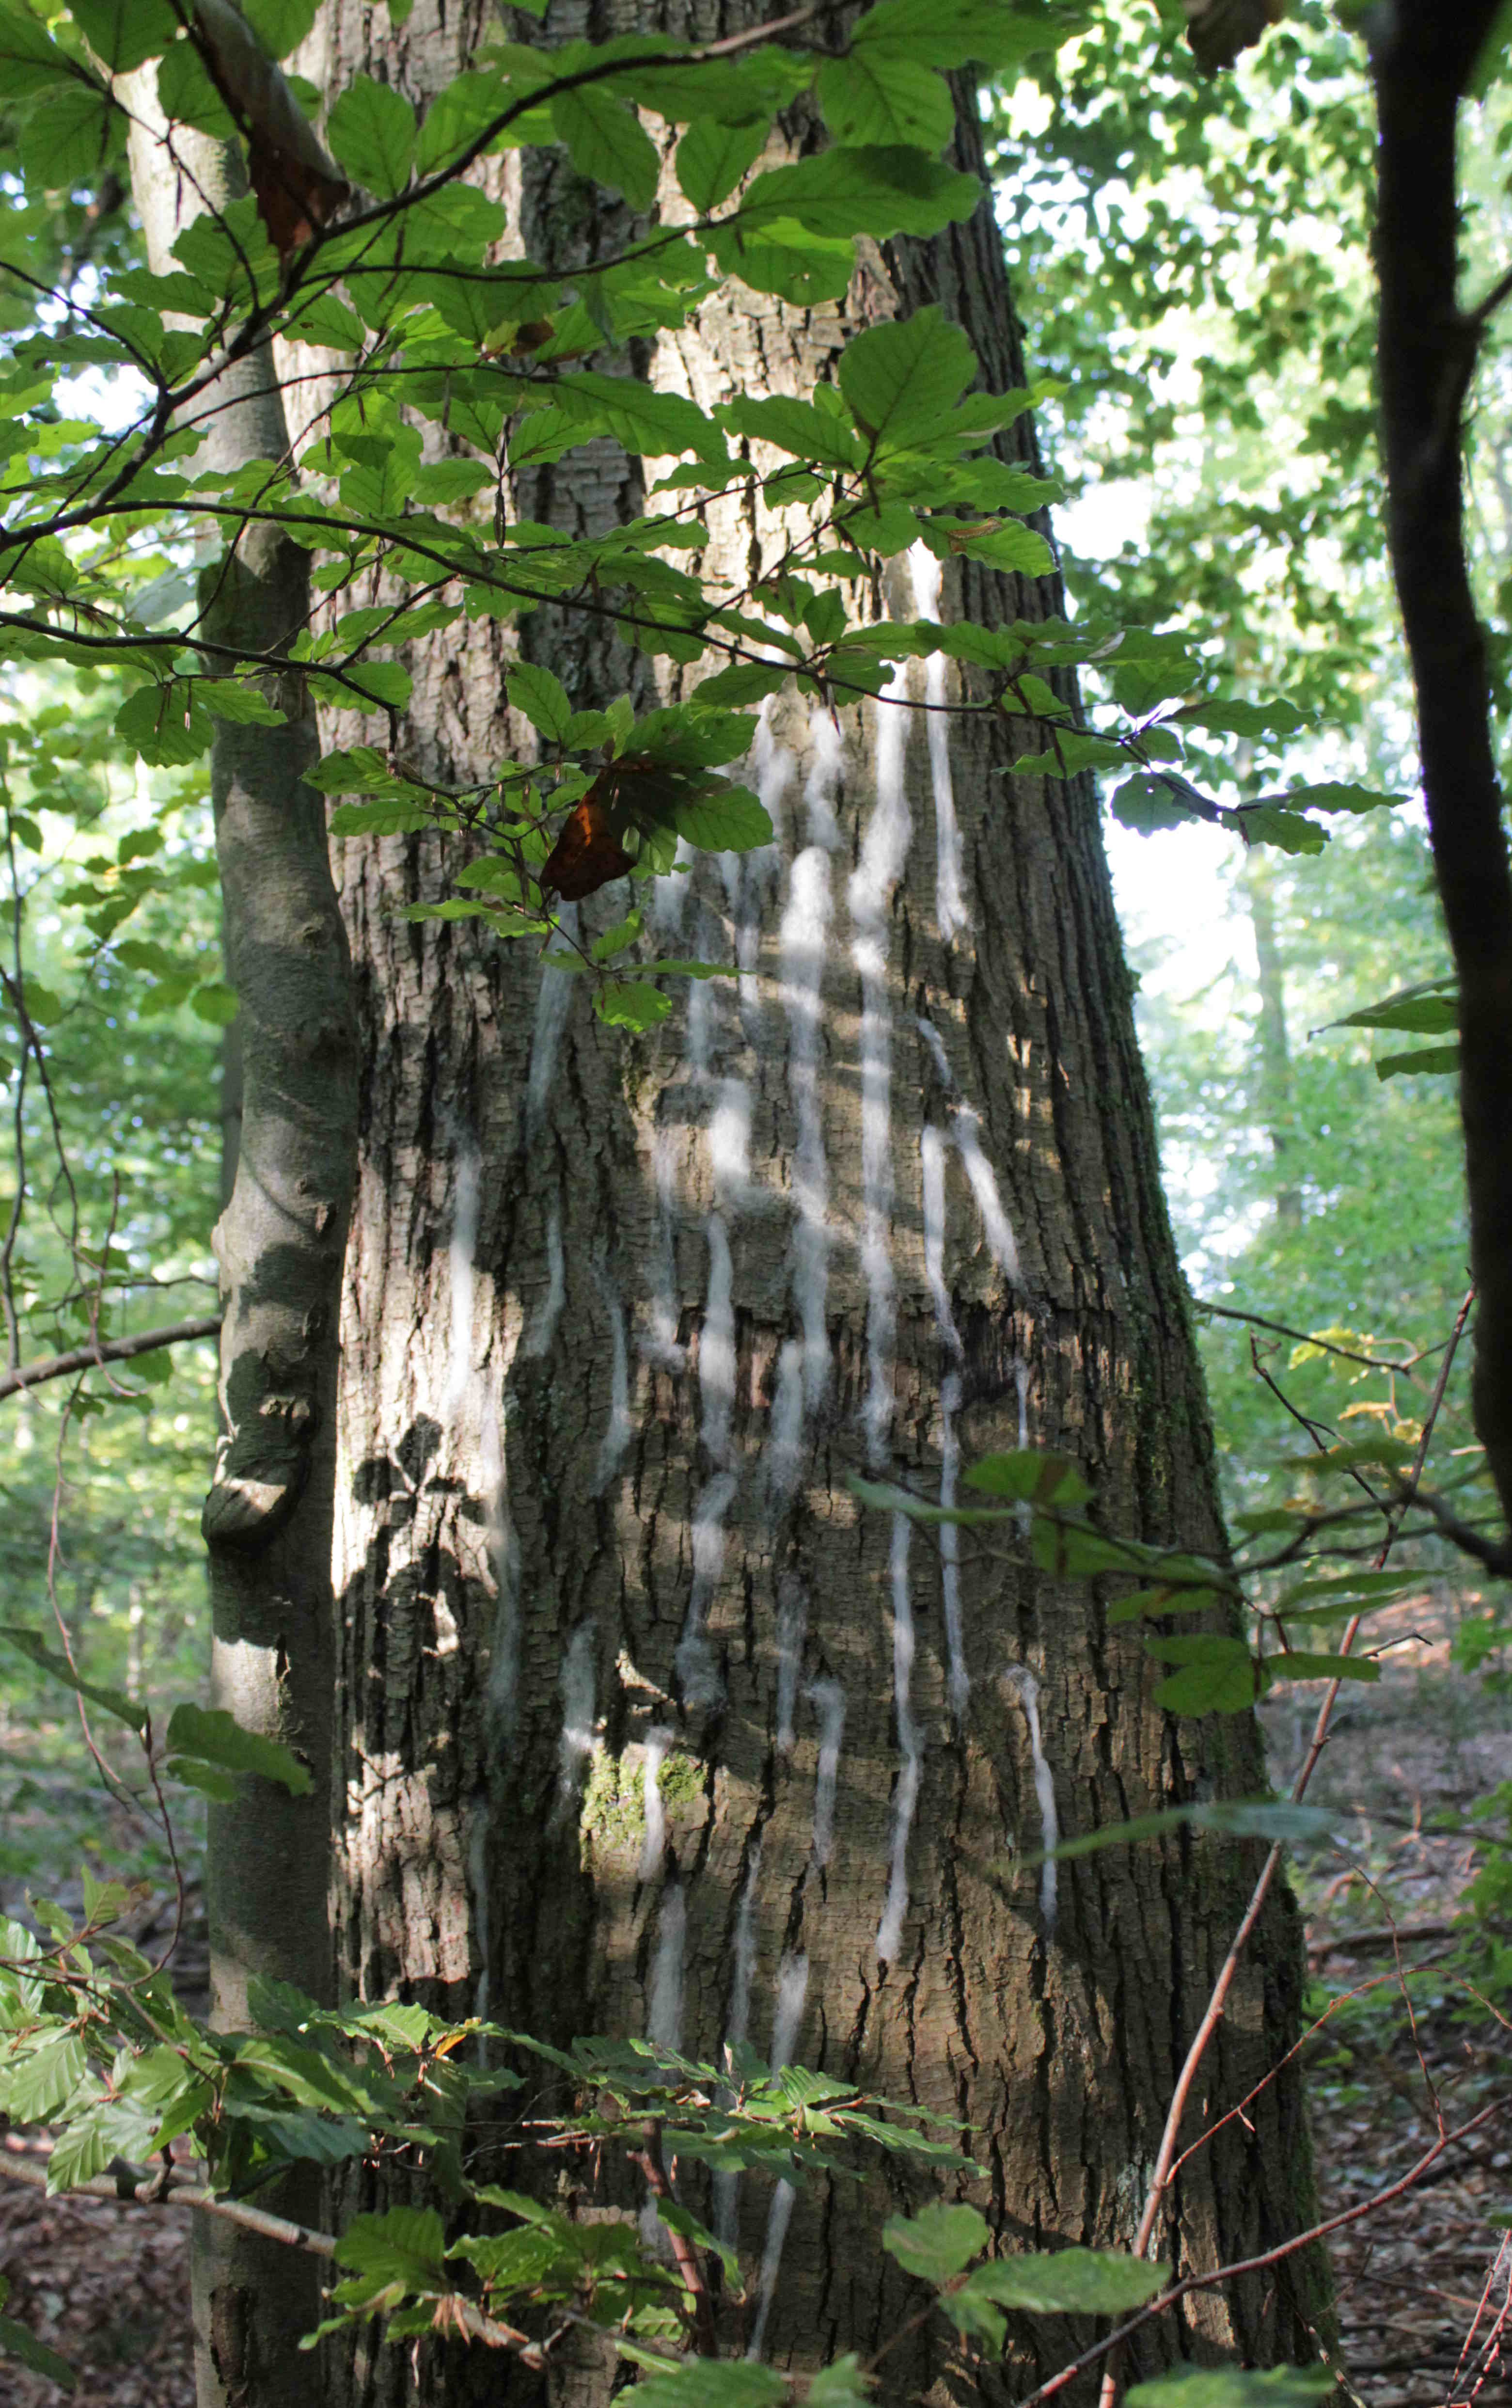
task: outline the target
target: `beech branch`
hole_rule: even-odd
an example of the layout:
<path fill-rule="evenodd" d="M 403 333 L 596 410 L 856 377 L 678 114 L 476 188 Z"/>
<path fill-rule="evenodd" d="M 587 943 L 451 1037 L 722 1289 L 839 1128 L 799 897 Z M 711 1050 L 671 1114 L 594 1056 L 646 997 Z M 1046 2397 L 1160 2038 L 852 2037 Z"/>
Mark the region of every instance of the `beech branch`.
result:
<path fill-rule="evenodd" d="M 50 1381 L 69 1376 L 111 1362 L 123 1362 L 174 1344 L 216 1336 L 222 1321 L 219 1313 L 195 1317 L 131 1335 L 94 1340 L 69 1351 L 40 1358 L 0 1376 L 0 1400 Z"/>

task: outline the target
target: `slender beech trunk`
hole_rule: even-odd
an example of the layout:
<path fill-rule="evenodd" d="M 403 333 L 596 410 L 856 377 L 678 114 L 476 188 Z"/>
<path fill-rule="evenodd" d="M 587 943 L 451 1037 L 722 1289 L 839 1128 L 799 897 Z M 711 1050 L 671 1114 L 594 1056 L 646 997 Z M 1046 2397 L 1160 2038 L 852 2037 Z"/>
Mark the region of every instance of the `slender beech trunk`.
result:
<path fill-rule="evenodd" d="M 1461 1091 L 1476 1310 L 1475 1419 L 1504 1512 L 1512 1522 L 1512 875 L 1491 724 L 1489 667 L 1464 549 L 1462 416 L 1484 324 L 1458 309 L 1459 222 L 1455 138 L 1458 104 L 1497 12 L 1491 0 L 1445 12 L 1426 0 L 1399 0 L 1372 28 L 1380 136 L 1376 259 L 1380 291 L 1378 368 L 1392 564 L 1417 695 L 1421 774 L 1437 881 L 1459 984 L 1462 1042 Z"/>
<path fill-rule="evenodd" d="M 220 725 L 210 764 L 228 976 L 240 1000 L 237 1030 L 223 1057 L 225 1197 L 213 1240 L 221 1275 L 221 1441 L 205 1513 L 212 1609 L 212 1703 L 293 1749 L 315 1776 L 307 1796 L 248 1776 L 235 1806 L 210 1808 L 207 1867 L 213 2020 L 224 2029 L 250 2026 L 249 1985 L 258 1977 L 290 1981 L 319 1999 L 330 1995 L 328 1770 L 333 1741 L 332 1526 L 337 1308 L 355 1157 L 356 1036 L 347 942 L 331 877 L 321 798 L 302 781 L 318 742 L 303 682 L 292 671 L 264 681 L 286 720 L 277 726 Z M 296 2346 L 320 2312 L 317 2265 L 241 2229 L 202 2216 L 193 2236 L 196 2375 L 199 2408 L 313 2408 L 321 2394 L 316 2362 Z M 278 654 L 308 617 L 307 555 L 266 526 L 249 526 L 201 579 L 202 627 L 210 640 Z M 235 154 L 179 128 L 169 159 L 150 67 L 122 81 L 133 116 L 132 182 L 158 273 L 189 217 L 240 190 Z M 288 444 L 281 403 L 266 355 L 253 355 L 212 390 L 199 466 L 227 468 L 280 455 Z M 320 2197 L 314 2175 L 292 2178 L 266 2203 L 313 2221 Z"/>
<path fill-rule="evenodd" d="M 1295 1182 L 1292 1069 L 1286 1016 L 1285 976 L 1277 921 L 1274 869 L 1260 853 L 1251 853 L 1245 863 L 1245 880 L 1256 948 L 1260 1009 L 1257 1037 L 1258 1096 L 1261 1115 L 1269 1137 L 1275 1171 L 1274 1199 L 1277 1223 L 1285 1230 L 1299 1227 L 1302 1218 L 1302 1195 Z"/>
<path fill-rule="evenodd" d="M 339 871 L 364 1025 L 361 1160 L 344 1309 L 335 1567 L 340 1610 L 337 1935 L 341 1978 L 359 1996 L 402 1992 L 545 2033 L 643 2032 L 708 2056 L 734 2040 L 923 2102 L 969 2128 L 1002 2248 L 1133 2238 L 1175 2072 L 1254 1874 L 1248 1848 L 1199 1838 L 1016 1871 L 1012 1853 L 1183 1799 L 1262 1785 L 1253 1721 L 1176 1724 L 1155 1710 L 1138 1637 L 1108 1627 L 1093 1592 L 857 1508 L 846 1474 L 884 1466 L 948 1498 L 972 1456 L 1022 1441 L 1069 1448 L 1088 1469 L 1109 1526 L 1221 1546 L 1205 1409 L 1168 1226 L 1093 799 L 1086 787 L 1010 779 L 1007 731 L 884 705 L 839 715 L 781 702 L 764 716 L 749 771 L 775 818 L 771 848 L 660 882 L 654 905 L 663 948 L 730 963 L 739 977 L 692 986 L 672 1021 L 633 1041 L 595 1022 L 581 986 L 465 922 L 407 924 L 397 907 L 447 893 L 459 858 L 433 838 L 349 842 Z M 868 248 L 845 304 L 804 312 L 728 284 L 640 366 L 701 400 L 805 388 L 861 325 L 934 298 L 970 331 L 994 390 L 1025 377 L 986 193 L 976 221 L 933 243 Z M 879 2344 L 915 2303 L 877 2242 L 882 2209 L 928 2186 L 900 2172 L 792 2197 L 752 2178 L 700 2201 L 738 2242 L 754 2304 L 724 2330 L 788 2365 Z M 409 756 L 460 779 L 530 743 L 504 688 L 513 643 L 550 664 L 581 706 L 652 680 L 597 629 L 541 611 L 510 635 L 483 621 L 415 646 Z M 1282 2077 L 1181 2172 L 1162 2248 L 1185 2267 L 1259 2248 L 1291 2229 L 1308 2187 L 1298 2086 Z M 485 12 L 420 0 L 401 33 L 356 0 L 331 0 L 298 64 L 332 94 L 366 71 L 425 102 L 467 63 Z M 1244 1972 L 1194 2104 L 1192 2132 L 1266 2072 L 1295 2030 L 1301 1970 L 1294 1914 L 1279 1904 Z M 1142 2339 L 1130 2362 L 1306 2351 L 1308 2271 L 1291 2266 Z M 363 2344 L 331 2380 L 339 2408 L 518 2398 L 532 2381 L 493 2354 Z M 483 163 L 522 252 L 568 265 L 618 236 L 616 214 L 550 155 Z M 884 2362 L 885 2399 L 1005 2398 L 1063 2361 L 1084 2326 L 1020 2319 L 1002 2370 L 967 2372 L 944 2332 L 925 2331 Z M 892 564 L 877 611 L 1042 619 L 1060 589 L 924 559 Z M 603 442 L 533 478 L 520 514 L 586 528 L 639 506 L 640 467 Z M 745 580 L 785 536 L 755 494 L 711 510 L 706 570 Z M 956 673 L 940 661 L 908 666 L 897 701 L 946 701 Z M 608 14 L 553 0 L 550 38 L 612 30 Z M 703 38 L 749 21 L 734 4 L 664 19 Z M 980 166 L 974 97 L 963 89 L 957 157 Z M 558 2398 L 602 2397 L 592 2366 L 562 2375 Z"/>

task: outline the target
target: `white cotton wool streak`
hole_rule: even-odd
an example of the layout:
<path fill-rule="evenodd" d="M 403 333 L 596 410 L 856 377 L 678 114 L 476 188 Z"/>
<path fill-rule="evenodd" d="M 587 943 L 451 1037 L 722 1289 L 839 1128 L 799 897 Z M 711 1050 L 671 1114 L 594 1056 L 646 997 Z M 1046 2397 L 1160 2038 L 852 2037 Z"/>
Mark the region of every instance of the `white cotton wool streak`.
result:
<path fill-rule="evenodd" d="M 527 1137 L 534 1139 L 543 1126 L 554 1085 L 558 1056 L 577 982 L 572 972 L 544 968 L 538 992 L 527 1076 L 525 1119 Z M 563 904 L 558 914 L 558 924 L 564 939 L 575 939 L 578 932 L 578 915 L 576 904 Z"/>
<path fill-rule="evenodd" d="M 643 1788 L 645 1829 L 637 1879 L 643 1884 L 650 1880 L 662 1864 L 665 1842 L 665 1813 L 660 1786 L 661 1768 L 677 1736 L 671 1727 L 657 1725 L 647 1732 L 643 1768 Z"/>
<path fill-rule="evenodd" d="M 893 1673 L 894 1716 L 902 1760 L 894 1787 L 888 1891 L 875 1943 L 877 1958 L 887 1965 L 898 1956 L 908 1901 L 907 1850 L 921 1778 L 923 1756 L 922 1734 L 911 1708 L 911 1682 L 915 1653 L 915 1634 L 908 1573 L 910 1525 L 906 1515 L 893 1515 L 891 1555 L 891 1585 L 893 1628 Z"/>
<path fill-rule="evenodd" d="M 448 1383 L 444 1409 L 449 1418 L 455 1415 L 466 1397 L 471 1381 L 476 1254 L 479 1217 L 479 1158 L 477 1146 L 469 1137 L 459 1146 L 456 1163 L 451 1229 L 449 1242 L 449 1330 Z"/>
<path fill-rule="evenodd" d="M 903 778 L 907 721 L 904 667 L 900 665 L 877 710 L 876 775 L 877 798 L 848 892 L 853 932 L 851 957 L 861 982 L 863 1005 L 859 1043 L 862 1104 L 863 1266 L 867 1288 L 868 1383 L 863 1415 L 870 1464 L 883 1462 L 893 1412 L 893 1346 L 896 1320 L 895 1284 L 891 1248 L 893 1193 L 891 1115 L 892 1010 L 889 982 L 889 939 L 892 896 L 906 866 L 911 837 L 911 818 Z"/>
<path fill-rule="evenodd" d="M 941 652 L 929 655 L 925 666 L 925 697 L 930 764 L 936 841 L 936 914 L 940 937 L 948 943 L 971 927 L 963 892 L 962 841 L 953 792 L 949 749 L 946 661 Z M 908 558 L 917 609 L 921 618 L 937 619 L 942 583 L 942 565 L 920 541 L 910 549 Z"/>
<path fill-rule="evenodd" d="M 625 1311 L 606 1268 L 599 1272 L 599 1287 L 610 1323 L 610 1394 L 608 1418 L 600 1448 L 593 1486 L 593 1495 L 603 1495 L 616 1476 L 635 1432 L 630 1402 L 628 1348 Z"/>
<path fill-rule="evenodd" d="M 588 1761 L 595 1748 L 595 1682 L 597 1641 L 593 1623 L 583 1621 L 573 1633 L 559 1670 L 559 1687 L 563 1709 L 559 1746 L 557 1816 L 564 1816 L 576 1806 Z"/>
<path fill-rule="evenodd" d="M 552 1343 L 565 1301 L 565 1258 L 563 1235 L 561 1195 L 553 1197 L 548 1215 L 546 1240 L 548 1284 L 519 1350 L 521 1360 L 535 1360 L 545 1355 Z"/>
<path fill-rule="evenodd" d="M 820 1069 L 822 1028 L 821 988 L 832 908 L 830 865 L 824 849 L 813 844 L 796 857 L 790 875 L 789 896 L 779 927 L 779 957 L 789 1032 L 789 1083 L 796 1126 L 792 1182 L 796 1217 L 792 1237 L 792 1286 L 803 1342 L 804 1406 L 811 1415 L 822 1400 L 831 1369 L 827 1322 L 829 1174 L 824 1144 Z"/>
<path fill-rule="evenodd" d="M 746 2043 L 749 2036 L 750 1996 L 758 1949 L 759 1928 L 759 1884 L 763 1847 L 759 1837 L 752 1842 L 737 1909 L 733 1955 L 733 1978 L 724 2041 L 728 2057 Z M 715 2234 L 724 2245 L 734 2247 L 737 2240 L 740 2176 L 735 2172 L 717 2171 L 713 2178 Z M 734 2093 L 721 2088 L 720 2100 L 727 2104 Z"/>
<path fill-rule="evenodd" d="M 771 2200 L 758 2286 L 758 2309 L 747 2357 L 753 2361 L 760 2357 L 774 2299 L 795 2196 L 793 2185 L 779 2180 Z M 775 2073 L 792 2061 L 802 2019 L 808 1977 L 808 1959 L 803 1953 L 788 1953 L 781 1958 L 769 2064 Z"/>
<path fill-rule="evenodd" d="M 934 1303 L 937 1333 L 944 1352 L 953 1367 L 942 1376 L 940 1391 L 942 1424 L 940 1503 L 947 1511 L 955 1504 L 960 1458 L 957 1420 L 962 1399 L 961 1364 L 963 1349 L 944 1269 L 946 1225 L 945 1192 L 945 1140 L 938 1127 L 926 1123 L 920 1137 L 922 1213 L 926 1275 Z M 939 1530 L 943 1610 L 949 1667 L 948 1684 L 952 1718 L 960 1725 L 969 1700 L 969 1679 L 965 1666 L 959 1574 L 959 1526 L 946 1522 Z"/>
<path fill-rule="evenodd" d="M 847 1706 L 845 1692 L 838 1680 L 824 1677 L 810 1684 L 806 1693 L 819 1721 L 819 1742 L 812 1831 L 812 1865 L 821 1872 L 827 1868 L 833 1849 L 839 1766 Z"/>
<path fill-rule="evenodd" d="M 1034 1784 L 1041 1823 L 1041 1847 L 1046 1856 L 1040 1870 L 1039 1899 L 1042 1920 L 1048 1932 L 1053 1927 L 1056 1915 L 1058 1866 L 1052 1853 L 1059 1841 L 1058 1813 L 1052 1774 L 1044 1752 L 1039 1710 L 1039 1685 L 1034 1673 L 1024 1666 L 1006 1666 L 1004 1676 L 1019 1698 L 1027 1725 Z"/>

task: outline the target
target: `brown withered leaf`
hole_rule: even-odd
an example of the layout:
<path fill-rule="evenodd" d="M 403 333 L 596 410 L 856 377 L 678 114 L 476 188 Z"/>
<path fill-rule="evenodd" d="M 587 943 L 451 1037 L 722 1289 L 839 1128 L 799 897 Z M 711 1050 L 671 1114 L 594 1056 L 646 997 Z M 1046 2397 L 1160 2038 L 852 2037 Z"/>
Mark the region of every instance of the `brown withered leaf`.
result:
<path fill-rule="evenodd" d="M 1290 0 L 1183 0 L 1189 44 L 1202 69 L 1210 74 L 1231 65 L 1243 50 L 1259 43 L 1269 25 L 1279 21 L 1287 12 Z"/>
<path fill-rule="evenodd" d="M 350 189 L 297 104 L 279 66 L 265 56 L 239 10 L 228 0 L 195 0 L 194 25 L 207 70 L 247 137 L 249 179 L 263 222 L 280 259 L 287 261 L 348 200 Z"/>
<path fill-rule="evenodd" d="M 600 789 L 605 781 L 601 778 L 573 809 L 538 878 L 543 890 L 558 894 L 563 900 L 580 900 L 629 870 L 632 858 L 620 845 Z"/>

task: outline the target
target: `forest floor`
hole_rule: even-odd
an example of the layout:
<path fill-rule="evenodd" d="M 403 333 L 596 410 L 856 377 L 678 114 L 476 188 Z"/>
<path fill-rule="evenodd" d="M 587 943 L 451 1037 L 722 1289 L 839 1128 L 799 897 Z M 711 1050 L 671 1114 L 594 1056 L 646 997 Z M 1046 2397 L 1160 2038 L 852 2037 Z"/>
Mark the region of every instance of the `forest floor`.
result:
<path fill-rule="evenodd" d="M 1391 2189 L 1437 2141 L 1510 2086 L 1512 2019 L 1512 1946 L 1501 1952 L 1504 1985 L 1478 2000 L 1455 1950 L 1448 1921 L 1476 1862 L 1473 1835 L 1426 1836 L 1422 1825 L 1460 1815 L 1512 1770 L 1512 1704 L 1449 1668 L 1447 1633 L 1431 1600 L 1412 1599 L 1376 1621 L 1377 1637 L 1395 1640 L 1378 1687 L 1350 1690 L 1308 1797 L 1352 1810 L 1348 1845 L 1305 1857 L 1298 1870 L 1316 1984 L 1312 2013 L 1329 2017 L 1307 2044 L 1321 2211 L 1331 2216 Z M 1512 2114 L 1442 2155 L 1422 2180 L 1341 2231 L 1333 2242 L 1342 2358 L 1358 2408 L 1508 2408 L 1512 2387 Z M 78 2369 L 77 2408 L 193 2408 L 187 2324 L 188 2217 L 182 2211 L 128 2212 L 105 2201 L 57 2199 L 0 2180 L 0 2272 L 11 2284 L 7 2308 Z M 1305 1744 L 1315 1708 L 1303 1694 L 1279 1689 L 1264 1710 L 1275 1780 L 1283 1786 Z M 6 2360 L 0 2394 L 7 2408 L 60 2408 L 61 2392 Z M 203 1989 L 203 1928 L 187 1935 L 189 1990 Z M 36 2165 L 35 2142 L 0 2137 L 0 2162 L 24 2152 Z"/>

